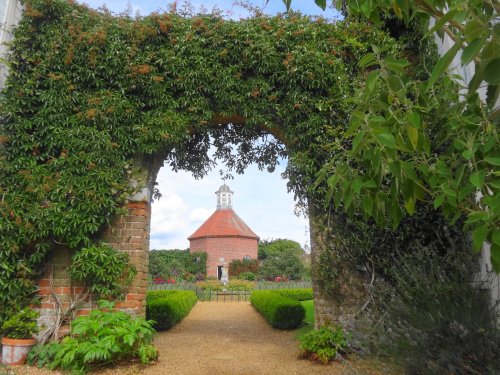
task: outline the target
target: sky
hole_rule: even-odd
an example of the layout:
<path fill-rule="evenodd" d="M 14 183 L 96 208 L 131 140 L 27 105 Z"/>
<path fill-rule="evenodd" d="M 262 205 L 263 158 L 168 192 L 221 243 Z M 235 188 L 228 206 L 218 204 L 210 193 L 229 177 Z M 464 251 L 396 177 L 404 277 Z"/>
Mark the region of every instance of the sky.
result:
<path fill-rule="evenodd" d="M 215 192 L 223 182 L 220 177 L 219 170 L 225 169 L 224 165 L 218 165 L 207 176 L 200 180 L 196 180 L 187 172 L 174 172 L 167 166 L 161 169 L 157 178 L 158 186 L 163 198 L 152 203 L 152 212 L 150 249 L 185 249 L 189 247 L 188 237 L 216 210 L 216 197 Z M 295 240 L 305 248 L 309 249 L 309 232 L 308 219 L 302 215 L 296 216 L 293 194 L 287 192 L 286 181 L 280 177 L 286 166 L 286 160 L 283 160 L 273 173 L 258 170 L 257 166 L 250 166 L 243 175 L 233 174 L 234 179 L 226 182 L 233 192 L 233 209 L 261 239 L 268 240 L 282 238 Z M 111 11 L 118 13 L 129 9 L 144 16 L 152 12 L 165 10 L 171 1 L 143 0 L 122 1 L 118 0 L 87 0 L 81 1 L 94 8 L 104 5 Z M 234 0 L 194 0 L 189 2 L 198 10 L 202 6 L 209 11 L 215 6 L 226 13 L 227 17 L 235 19 L 244 18 L 249 15 L 247 10 L 234 4 Z M 306 14 L 323 16 L 327 18 L 338 18 L 338 13 L 332 9 L 328 9 L 324 12 L 314 4 L 314 0 L 292 0 L 292 9 Z M 270 0 L 266 6 L 266 0 L 251 0 L 248 2 L 263 9 L 266 14 L 273 15 L 279 12 L 285 12 L 286 8 L 281 0 Z"/>
<path fill-rule="evenodd" d="M 78 0 L 82 3 L 85 3 L 94 8 L 98 7 L 105 4 L 107 8 L 114 12 L 121 12 L 130 7 L 134 13 L 138 12 L 142 15 L 147 15 L 153 12 L 167 9 L 167 5 L 174 2 L 170 0 L 161 1 L 155 0 L 129 0 Z M 189 3 L 196 9 L 203 7 L 210 12 L 214 6 L 221 10 L 229 13 L 228 16 L 235 19 L 247 17 L 249 13 L 242 7 L 235 4 L 236 0 L 190 0 Z M 293 10 L 312 15 L 320 15 L 327 18 L 335 18 L 339 15 L 334 9 L 328 8 L 324 11 L 315 4 L 314 0 L 293 0 L 291 6 Z M 247 2 L 263 9 L 264 13 L 270 15 L 274 15 L 280 12 L 285 12 L 286 8 L 282 0 L 269 0 L 266 5 L 266 0 L 248 0 Z M 184 1 L 178 0 L 179 8 Z M 331 5 L 331 0 L 326 2 Z"/>

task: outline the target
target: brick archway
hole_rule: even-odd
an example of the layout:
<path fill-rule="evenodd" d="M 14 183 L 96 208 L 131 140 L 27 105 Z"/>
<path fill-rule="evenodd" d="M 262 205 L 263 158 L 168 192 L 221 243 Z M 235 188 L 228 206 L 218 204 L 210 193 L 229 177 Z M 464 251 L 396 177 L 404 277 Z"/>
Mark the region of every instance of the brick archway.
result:
<path fill-rule="evenodd" d="M 27 153 L 19 146 L 9 148 L 13 158 L 27 158 L 41 168 L 36 175 L 42 179 L 45 172 L 60 172 L 66 169 L 68 140 L 78 144 L 72 155 L 86 152 L 88 144 L 83 136 L 89 131 L 97 139 L 110 140 L 92 152 L 86 168 L 94 169 L 104 150 L 109 154 L 102 164 L 103 172 L 112 164 L 118 172 L 134 152 L 148 152 L 154 155 L 137 155 L 140 172 L 130 183 L 140 192 L 129 198 L 124 214 L 110 218 L 105 215 L 117 208 L 110 203 L 102 213 L 98 206 L 94 217 L 85 218 L 99 224 L 84 232 L 86 241 L 102 240 L 118 250 L 129 253 L 138 273 L 124 301 L 118 302 L 118 307 L 132 314 L 144 314 L 151 213 L 150 202 L 157 171 L 164 159 L 159 153 L 201 134 L 202 141 L 194 140 L 184 151 L 184 166 L 191 163 L 189 152 L 196 153 L 196 141 L 203 146 L 210 128 L 214 136 L 223 139 L 216 127 L 221 124 L 245 124 L 219 142 L 221 146 L 233 136 L 248 141 L 263 133 L 270 133 L 285 145 L 290 144 L 297 160 L 294 186 L 312 183 L 315 168 L 323 164 L 321 150 L 316 149 L 317 143 L 331 139 L 332 123 L 344 121 L 346 109 L 341 99 L 351 91 L 346 78 L 358 76 L 358 68 L 348 69 L 363 51 L 359 48 L 361 41 L 368 49 L 375 35 L 367 35 L 362 24 L 352 27 L 352 33 L 328 24 L 299 18 L 249 21 L 242 26 L 231 23 L 226 31 L 223 20 L 207 19 L 208 28 L 203 21 L 167 15 L 162 20 L 155 15 L 136 23 L 115 21 L 74 4 L 61 1 L 53 9 L 38 1 L 27 2 L 34 7 L 23 19 L 19 33 L 28 35 L 13 41 L 17 51 L 29 49 L 40 58 L 35 61 L 25 61 L 23 53 L 12 55 L 24 68 L 16 72 L 16 78 L 5 96 L 15 114 L 10 120 L 6 139 L 13 144 L 15 139 L 32 153 Z M 56 314 L 56 305 L 70 306 L 73 294 L 81 292 L 82 285 L 72 282 L 66 272 L 72 253 L 61 244 L 52 251 L 56 256 L 47 266 L 39 282 L 43 320 L 50 321 Z M 195 47 L 197 59 L 180 55 L 175 60 L 181 63 L 177 68 L 167 63 L 144 65 L 144 61 L 154 60 L 153 56 L 135 56 L 143 42 L 148 52 L 165 45 L 172 50 L 162 51 L 162 56 L 172 56 L 178 48 L 177 32 L 188 48 L 195 45 L 191 31 L 194 26 L 199 32 L 216 31 L 213 49 Z M 129 177 L 125 172 L 110 179 L 94 177 L 78 168 L 61 183 L 68 189 L 53 189 L 63 208 L 51 213 L 59 217 L 58 230 L 69 228 L 66 216 L 57 212 L 72 212 L 66 195 L 72 183 L 82 189 L 80 202 L 88 202 L 84 190 L 89 182 L 84 178 L 97 178 L 103 191 L 116 181 L 124 191 Z M 18 95 L 30 96 L 16 87 L 24 82 L 41 82 L 37 98 L 50 94 L 64 100 L 64 105 L 56 101 L 19 106 Z M 200 68 L 208 66 L 206 57 L 215 57 L 217 70 L 207 69 L 202 76 L 192 77 L 190 65 L 185 61 L 198 61 Z M 26 196 L 36 202 L 38 223 L 44 222 L 45 199 L 27 191 Z M 122 56 L 99 60 L 109 42 L 119 43 L 108 51 L 124 51 Z M 316 44 L 318 32 L 331 33 L 340 37 L 327 43 Z M 217 40 L 226 40 L 228 32 L 242 42 L 229 49 Z M 47 127 L 46 111 L 38 111 L 43 107 L 58 115 L 52 128 Z M 65 238 L 43 238 L 47 249 L 55 243 L 73 243 Z M 52 60 L 64 47 L 68 54 L 57 69 Z M 35 115 L 29 126 L 23 127 L 25 106 Z M 11 186 L 16 186 L 23 177 L 18 177 L 15 167 L 8 175 Z M 93 307 L 91 300 L 76 311 L 82 315 Z M 252 44 L 247 38 L 250 28 L 261 43 Z M 100 63 L 99 86 L 96 85 L 94 61 Z M 173 17 L 182 27 L 170 29 L 166 22 Z M 87 207 L 74 208 L 75 216 L 85 217 Z M 231 81 L 221 86 L 216 73 L 222 74 Z M 88 49 L 87 37 L 103 50 Z M 32 35 L 44 43 L 25 45 Z M 88 80 L 80 84 L 81 69 L 86 69 Z M 165 79 L 174 89 L 157 89 Z M 40 146 L 51 144 L 44 155 L 39 156 Z M 38 241 L 38 234 L 46 231 L 34 229 L 29 232 Z M 96 132 L 107 121 L 114 123 L 112 127 L 103 126 L 103 134 Z M 143 94 L 150 88 L 155 94 L 145 99 Z M 124 63 L 125 75 L 113 62 Z M 70 160 L 76 167 L 82 158 L 75 157 Z M 106 219 L 108 223 L 99 233 L 95 232 Z M 88 18 L 80 17 L 74 17 L 74 12 L 83 12 Z M 185 75 L 178 75 L 181 66 L 187 66 Z M 54 48 L 46 48 L 48 39 L 53 40 Z M 67 126 L 70 118 L 78 131 Z M 49 22 L 54 28 L 37 28 Z M 319 249 L 312 240 L 312 251 L 317 253 Z M 326 74 L 313 74 L 310 69 L 322 71 Z M 280 152 L 271 147 L 267 155 Z M 108 194 L 115 204 L 122 201 Z M 306 199 L 305 188 L 298 195 Z M 13 203 L 19 193 L 13 189 Z M 125 141 L 122 150 L 117 139 Z M 270 56 L 272 61 L 258 57 Z M 58 164 L 53 159 L 65 159 Z M 231 70 L 225 71 L 229 61 Z M 248 159 L 242 150 L 242 159 Z M 282 32 L 289 28 L 295 32 Z M 211 83 L 203 86 L 199 81 Z"/>

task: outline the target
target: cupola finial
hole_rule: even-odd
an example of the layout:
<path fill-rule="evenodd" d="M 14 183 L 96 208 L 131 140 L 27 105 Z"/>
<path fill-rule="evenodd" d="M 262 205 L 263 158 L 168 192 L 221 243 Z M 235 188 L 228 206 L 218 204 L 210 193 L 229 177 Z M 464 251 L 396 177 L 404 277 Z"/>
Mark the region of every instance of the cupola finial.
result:
<path fill-rule="evenodd" d="M 216 193 L 217 199 L 217 210 L 230 209 L 232 209 L 232 195 L 235 193 L 225 184 L 225 180 Z"/>

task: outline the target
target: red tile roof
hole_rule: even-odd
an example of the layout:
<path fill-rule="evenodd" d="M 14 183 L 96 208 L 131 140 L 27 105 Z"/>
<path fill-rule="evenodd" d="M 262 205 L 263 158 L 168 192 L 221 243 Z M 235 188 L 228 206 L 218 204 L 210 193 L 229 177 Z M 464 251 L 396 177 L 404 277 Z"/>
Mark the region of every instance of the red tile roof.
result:
<path fill-rule="evenodd" d="M 260 239 L 244 222 L 232 209 L 218 209 L 187 239 L 189 240 L 206 237 L 243 237 Z"/>

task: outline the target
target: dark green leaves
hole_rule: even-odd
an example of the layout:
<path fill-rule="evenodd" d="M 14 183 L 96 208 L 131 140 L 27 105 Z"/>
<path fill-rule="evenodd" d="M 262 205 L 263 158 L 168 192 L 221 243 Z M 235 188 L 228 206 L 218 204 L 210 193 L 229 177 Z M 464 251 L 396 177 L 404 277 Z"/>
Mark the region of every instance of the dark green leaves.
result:
<path fill-rule="evenodd" d="M 490 84 L 494 85 L 498 85 L 500 82 L 500 57 L 489 62 L 486 67 L 484 73 L 484 79 Z"/>
<path fill-rule="evenodd" d="M 324 10 L 326 9 L 326 0 L 315 0 L 316 5 L 317 5 Z"/>
<path fill-rule="evenodd" d="M 476 38 L 464 48 L 461 58 L 462 64 L 466 65 L 470 63 L 477 55 L 483 46 L 484 40 L 481 39 L 483 38 Z"/>
<path fill-rule="evenodd" d="M 438 79 L 445 71 L 447 69 L 461 47 L 460 43 L 455 43 L 437 62 L 427 83 L 429 89 L 435 84 Z"/>
<path fill-rule="evenodd" d="M 388 133 L 382 133 L 376 135 L 377 140 L 384 146 L 391 148 L 395 148 L 396 147 L 396 143 L 395 138 L 392 134 Z"/>

